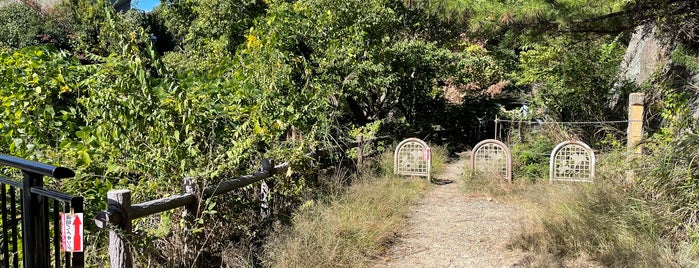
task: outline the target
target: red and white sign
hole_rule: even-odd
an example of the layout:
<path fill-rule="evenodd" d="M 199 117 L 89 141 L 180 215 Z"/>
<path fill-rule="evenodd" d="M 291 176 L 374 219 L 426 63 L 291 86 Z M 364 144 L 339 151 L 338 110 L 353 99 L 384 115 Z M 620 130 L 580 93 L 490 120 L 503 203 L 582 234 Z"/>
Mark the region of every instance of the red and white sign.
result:
<path fill-rule="evenodd" d="M 61 213 L 61 222 L 62 252 L 84 252 L 84 239 L 83 226 L 84 222 L 83 213 Z"/>
<path fill-rule="evenodd" d="M 422 151 L 422 155 L 423 161 L 427 161 L 431 159 L 430 158 L 431 152 L 429 147 L 423 147 Z"/>

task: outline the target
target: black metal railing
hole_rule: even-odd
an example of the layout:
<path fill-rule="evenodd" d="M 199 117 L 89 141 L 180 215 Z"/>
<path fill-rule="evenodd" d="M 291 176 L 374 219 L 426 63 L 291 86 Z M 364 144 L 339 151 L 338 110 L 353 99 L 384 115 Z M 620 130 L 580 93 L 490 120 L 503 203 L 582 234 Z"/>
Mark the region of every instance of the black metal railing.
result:
<path fill-rule="evenodd" d="M 21 170 L 23 177 L 23 182 L 18 182 L 6 177 L 0 176 L 0 191 L 2 236 L 0 240 L 1 251 L 0 258 L 0 266 L 5 267 L 17 267 L 21 264 L 25 267 L 31 268 L 38 267 L 84 267 L 84 256 L 82 252 L 68 253 L 61 253 L 61 238 L 60 213 L 83 213 L 83 198 L 69 195 L 44 188 L 43 178 L 47 176 L 60 179 L 73 177 L 75 173 L 71 170 L 66 168 L 53 166 L 24 159 L 0 154 L 0 165 L 12 167 Z"/>

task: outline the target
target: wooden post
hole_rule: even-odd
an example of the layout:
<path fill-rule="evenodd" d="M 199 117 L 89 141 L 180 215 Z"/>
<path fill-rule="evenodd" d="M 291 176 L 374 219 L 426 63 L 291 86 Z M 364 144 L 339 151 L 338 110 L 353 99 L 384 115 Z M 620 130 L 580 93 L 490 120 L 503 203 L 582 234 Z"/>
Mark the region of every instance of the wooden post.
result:
<path fill-rule="evenodd" d="M 124 236 L 130 234 L 132 230 L 131 215 L 131 190 L 112 190 L 107 193 L 108 197 L 108 201 L 109 211 L 112 212 L 121 214 L 121 219 L 117 227 L 121 230 L 115 230 L 114 226 L 111 227 L 109 233 L 109 245 L 110 267 L 115 268 L 129 268 L 133 267 L 133 260 L 131 251 L 128 242 Z"/>
<path fill-rule="evenodd" d="M 196 201 L 189 204 L 185 205 L 183 215 L 185 219 L 190 220 L 194 219 L 199 215 L 200 195 L 201 193 L 199 192 L 200 188 L 194 182 L 193 178 L 189 177 L 185 177 L 183 180 L 183 190 L 184 194 L 190 194 L 196 197 Z"/>
<path fill-rule="evenodd" d="M 644 93 L 631 93 L 629 96 L 628 121 L 627 140 L 627 149 L 629 153 L 629 156 L 639 156 L 642 152 L 642 148 L 638 145 L 643 135 L 643 124 L 644 102 Z"/>
<path fill-rule="evenodd" d="M 357 156 L 357 164 L 356 162 L 357 173 L 361 175 L 363 166 L 363 154 L 364 154 L 363 150 L 364 144 L 362 135 L 357 136 L 357 148 L 356 152 Z"/>
<path fill-rule="evenodd" d="M 261 209 L 260 214 L 263 221 L 268 219 L 270 215 L 270 205 L 269 198 L 270 188 L 264 179 L 261 182 Z M 269 159 L 262 159 L 262 171 L 268 171 L 270 176 L 274 175 L 275 171 L 273 161 Z"/>

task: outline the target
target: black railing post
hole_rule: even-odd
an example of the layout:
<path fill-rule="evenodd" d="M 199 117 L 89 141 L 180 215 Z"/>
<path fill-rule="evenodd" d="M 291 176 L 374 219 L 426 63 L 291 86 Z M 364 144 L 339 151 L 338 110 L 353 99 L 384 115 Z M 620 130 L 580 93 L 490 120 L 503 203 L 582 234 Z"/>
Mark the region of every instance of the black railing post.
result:
<path fill-rule="evenodd" d="M 72 257 L 69 262 L 67 257 L 66 265 L 70 263 L 72 268 L 80 268 L 84 267 L 84 252 L 74 252 L 70 254 Z M 74 197 L 71 201 L 70 206 L 73 210 L 74 213 L 84 213 L 84 202 L 83 197 Z"/>
<path fill-rule="evenodd" d="M 23 245 L 24 267 L 29 268 L 38 268 L 49 267 L 50 263 L 49 252 L 49 233 L 48 228 L 49 224 L 48 219 L 48 205 L 44 197 L 31 192 L 32 187 L 43 187 L 43 175 L 28 171 L 23 171 L 23 201 L 22 218 L 23 224 L 22 228 L 23 240 Z"/>

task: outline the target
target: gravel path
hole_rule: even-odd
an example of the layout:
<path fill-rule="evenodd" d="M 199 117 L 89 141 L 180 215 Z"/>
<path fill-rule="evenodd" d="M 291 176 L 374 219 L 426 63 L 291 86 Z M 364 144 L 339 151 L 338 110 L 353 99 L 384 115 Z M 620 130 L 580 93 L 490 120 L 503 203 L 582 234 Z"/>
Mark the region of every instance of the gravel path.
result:
<path fill-rule="evenodd" d="M 408 218 L 407 226 L 399 236 L 396 243 L 376 263 L 375 267 L 519 267 L 525 258 L 525 253 L 507 248 L 508 244 L 518 231 L 522 230 L 520 226 L 523 221 L 523 210 L 508 204 L 495 200 L 483 195 L 470 195 L 465 193 L 462 172 L 466 162 L 463 158 L 448 164 L 442 175 L 436 177 L 440 182 L 418 204 Z"/>

